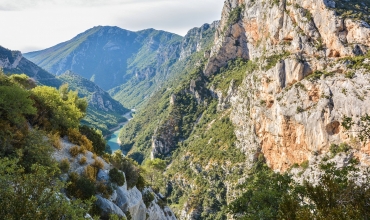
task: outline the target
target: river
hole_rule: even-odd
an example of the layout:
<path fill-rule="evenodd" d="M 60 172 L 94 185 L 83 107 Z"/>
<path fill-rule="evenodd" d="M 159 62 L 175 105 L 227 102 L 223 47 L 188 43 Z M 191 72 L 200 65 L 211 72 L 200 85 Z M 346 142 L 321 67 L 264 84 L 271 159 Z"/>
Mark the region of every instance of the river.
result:
<path fill-rule="evenodd" d="M 107 140 L 107 143 L 110 147 L 112 151 L 112 153 L 118 150 L 120 150 L 120 144 L 119 135 L 120 131 L 132 118 L 132 113 L 136 111 L 133 108 L 132 110 L 124 115 L 123 116 L 128 119 L 128 121 L 120 123 L 117 127 L 110 129 L 111 132 L 115 132 L 111 135 L 110 139 Z"/>

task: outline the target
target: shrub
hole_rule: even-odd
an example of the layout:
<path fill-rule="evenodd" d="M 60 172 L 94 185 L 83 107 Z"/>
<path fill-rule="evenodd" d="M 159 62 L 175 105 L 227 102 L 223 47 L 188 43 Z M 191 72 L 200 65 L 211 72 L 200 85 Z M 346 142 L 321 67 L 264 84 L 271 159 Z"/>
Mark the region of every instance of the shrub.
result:
<path fill-rule="evenodd" d="M 78 145 L 85 148 L 86 149 L 90 151 L 93 151 L 93 147 L 92 143 L 86 136 L 81 134 L 77 129 L 73 128 L 69 128 L 67 132 L 67 135 L 70 142 L 74 144 Z"/>
<path fill-rule="evenodd" d="M 347 72 L 345 75 L 345 78 L 353 79 L 355 75 L 355 72 L 349 71 L 351 72 Z"/>
<path fill-rule="evenodd" d="M 80 152 L 80 150 L 78 146 L 74 146 L 69 149 L 69 153 L 70 153 L 72 157 L 76 157 Z"/>
<path fill-rule="evenodd" d="M 97 181 L 96 180 L 98 169 L 96 167 L 89 165 L 87 167 L 86 165 L 84 172 L 84 176 L 93 182 Z"/>
<path fill-rule="evenodd" d="M 96 194 L 96 191 L 94 183 L 92 180 L 84 176 L 80 176 L 76 173 L 71 173 L 69 176 L 69 181 L 70 183 L 67 188 L 67 194 L 76 198 L 83 199 L 89 199 Z"/>
<path fill-rule="evenodd" d="M 296 113 L 300 113 L 304 112 L 304 109 L 300 106 L 298 106 L 296 110 Z"/>
<path fill-rule="evenodd" d="M 70 167 L 70 163 L 68 159 L 64 159 L 60 161 L 59 166 L 60 169 L 63 173 L 67 173 L 69 171 Z"/>
<path fill-rule="evenodd" d="M 123 157 L 120 153 L 115 153 L 112 158 L 112 164 L 118 169 L 124 172 L 126 177 L 126 180 L 128 188 L 131 188 L 135 186 L 143 188 L 143 185 L 145 185 L 145 181 L 143 179 L 141 175 L 141 169 L 140 169 L 138 164 L 133 160 L 132 159 Z"/>
<path fill-rule="evenodd" d="M 87 160 L 88 159 L 84 156 L 80 158 L 79 164 L 82 165 L 86 164 Z"/>
<path fill-rule="evenodd" d="M 105 151 L 106 146 L 106 142 L 103 136 L 101 131 L 95 130 L 85 125 L 79 127 L 79 129 L 81 134 L 84 135 L 92 142 L 93 150 L 95 152 L 99 155 L 103 155 Z"/>
<path fill-rule="evenodd" d="M 147 208 L 148 208 L 150 204 L 155 198 L 153 193 L 147 190 L 147 191 L 144 192 L 143 196 L 143 200 Z"/>
<path fill-rule="evenodd" d="M 331 144 L 330 148 L 330 152 L 334 155 L 335 155 L 341 152 L 348 152 L 351 148 L 348 144 L 344 143 L 339 144 L 341 145 Z"/>
<path fill-rule="evenodd" d="M 108 199 L 113 192 L 113 188 L 111 186 L 107 185 L 106 186 L 103 182 L 99 182 L 96 187 L 98 193 L 99 192 L 104 198 Z"/>
<path fill-rule="evenodd" d="M 302 162 L 300 166 L 304 169 L 307 169 L 309 165 L 309 161 L 307 160 L 303 162 Z"/>
<path fill-rule="evenodd" d="M 93 162 L 93 166 L 99 169 L 103 169 L 104 168 L 104 164 L 102 160 L 98 159 L 95 159 L 94 164 Z"/>
<path fill-rule="evenodd" d="M 60 142 L 60 134 L 57 132 L 53 134 L 49 134 L 49 138 L 52 144 L 56 149 L 61 150 L 62 146 Z"/>
<path fill-rule="evenodd" d="M 109 175 L 111 182 L 115 183 L 119 186 L 122 186 L 125 182 L 125 178 L 124 176 L 118 169 L 114 168 L 109 171 Z"/>

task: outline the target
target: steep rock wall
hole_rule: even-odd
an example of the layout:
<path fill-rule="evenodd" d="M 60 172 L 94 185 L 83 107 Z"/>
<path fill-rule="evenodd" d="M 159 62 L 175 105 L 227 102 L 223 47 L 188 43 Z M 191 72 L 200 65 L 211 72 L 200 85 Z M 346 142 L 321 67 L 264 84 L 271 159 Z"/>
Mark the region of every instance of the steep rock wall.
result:
<path fill-rule="evenodd" d="M 368 151 L 358 143 L 354 141 L 340 124 L 344 116 L 349 116 L 357 122 L 361 116 L 370 112 L 370 103 L 367 85 L 370 79 L 367 68 L 351 69 L 351 57 L 362 55 L 369 51 L 370 27 L 365 22 L 346 19 L 336 15 L 332 9 L 335 8 L 335 2 L 323 0 L 273 1 L 236 1 L 230 0 L 225 2 L 220 26 L 216 34 L 215 44 L 212 49 L 211 58 L 205 68 L 205 75 L 210 76 L 215 73 L 230 60 L 237 58 L 251 59 L 258 66 L 257 70 L 248 75 L 236 93 L 221 101 L 220 105 L 232 105 L 231 119 L 236 127 L 239 148 L 243 150 L 249 159 L 248 163 L 250 167 L 262 151 L 270 167 L 279 171 L 285 171 L 296 163 L 300 164 L 316 155 L 328 153 L 330 144 L 346 142 L 351 144 L 362 163 L 368 164 Z M 240 16 L 233 25 L 230 21 L 236 10 L 240 10 Z M 344 76 L 353 71 L 353 78 Z"/>

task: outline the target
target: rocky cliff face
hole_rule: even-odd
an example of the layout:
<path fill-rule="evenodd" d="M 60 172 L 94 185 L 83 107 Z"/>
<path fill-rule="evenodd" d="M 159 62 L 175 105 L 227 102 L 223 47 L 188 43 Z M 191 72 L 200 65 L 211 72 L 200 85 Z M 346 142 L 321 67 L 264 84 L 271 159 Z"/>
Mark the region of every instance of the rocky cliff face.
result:
<path fill-rule="evenodd" d="M 34 80 L 39 82 L 42 84 L 55 87 L 59 87 L 61 85 L 61 81 L 57 79 L 54 75 L 49 73 L 36 65 L 30 61 L 23 57 L 22 53 L 18 51 L 12 51 L 8 49 L 4 48 L 0 46 L 0 68 L 2 68 L 5 73 L 15 74 L 19 74 L 23 73 L 25 74 Z"/>
<path fill-rule="evenodd" d="M 362 164 L 369 164 L 368 146 L 357 143 L 352 136 L 357 134 L 349 134 L 341 125 L 344 116 L 349 116 L 358 122 L 360 117 L 370 112 L 368 89 L 369 57 L 365 55 L 370 47 L 370 27 L 366 22 L 342 17 L 335 12 L 336 1 L 311 0 L 299 1 L 230 1 L 225 2 L 221 23 L 216 35 L 215 45 L 212 50 L 211 57 L 205 69 L 205 74 L 209 76 L 213 74 L 230 60 L 238 57 L 250 59 L 259 67 L 247 76 L 238 88 L 229 90 L 229 99 L 223 103 L 232 105 L 231 118 L 235 126 L 238 139 L 238 147 L 244 151 L 252 164 L 259 152 L 264 154 L 270 167 L 279 171 L 285 171 L 294 164 L 300 164 L 316 155 L 327 154 L 331 143 L 352 143 L 354 153 L 360 160 Z M 236 12 L 240 12 L 232 24 Z"/>

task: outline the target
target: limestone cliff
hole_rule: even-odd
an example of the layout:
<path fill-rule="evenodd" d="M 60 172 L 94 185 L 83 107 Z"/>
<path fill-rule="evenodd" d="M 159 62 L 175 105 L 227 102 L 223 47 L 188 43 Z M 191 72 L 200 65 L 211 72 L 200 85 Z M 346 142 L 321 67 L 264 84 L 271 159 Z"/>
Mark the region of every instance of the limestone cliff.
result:
<path fill-rule="evenodd" d="M 346 142 L 352 145 L 354 154 L 359 158 L 362 164 L 369 164 L 369 145 L 364 146 L 354 140 L 355 133 L 349 134 L 341 125 L 342 118 L 347 115 L 358 122 L 360 117 L 370 112 L 370 102 L 368 92 L 370 57 L 365 55 L 370 48 L 370 26 L 364 21 L 347 18 L 335 12 L 337 2 L 328 0 L 268 1 L 230 0 L 225 2 L 220 26 L 216 34 L 215 44 L 212 49 L 211 57 L 205 68 L 205 75 L 210 76 L 227 64 L 229 60 L 239 57 L 252 60 L 258 67 L 246 76 L 241 85 L 233 90 L 224 104 L 231 104 L 232 108 L 231 118 L 236 128 L 239 148 L 246 152 L 250 166 L 260 151 L 265 155 L 268 165 L 275 170 L 285 171 L 294 164 L 300 164 L 305 161 L 312 160 L 313 155 L 320 155 L 329 152 L 329 144 Z"/>

